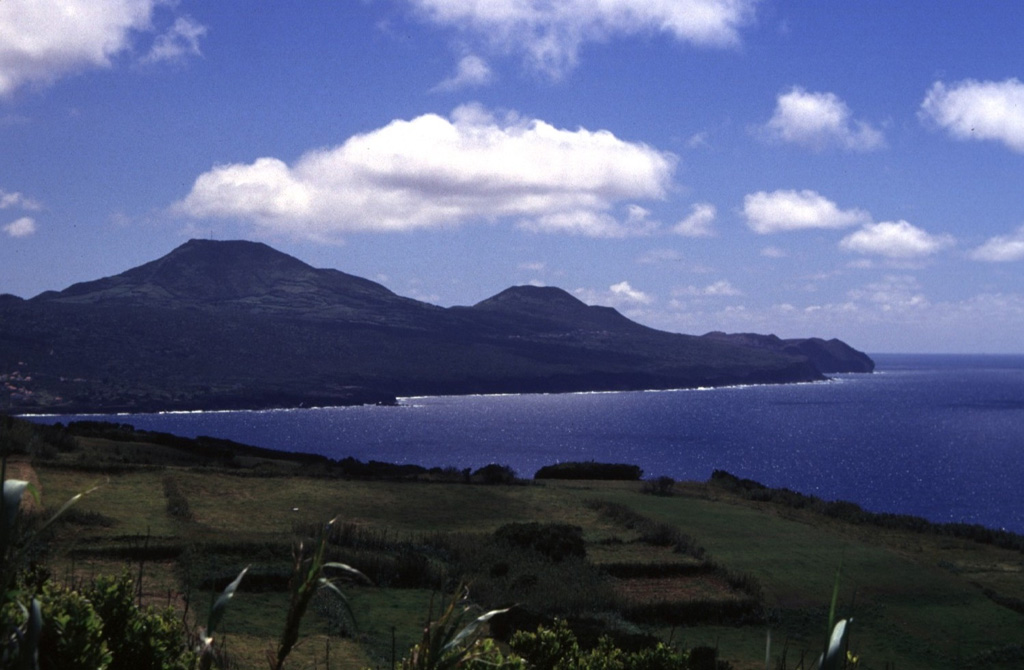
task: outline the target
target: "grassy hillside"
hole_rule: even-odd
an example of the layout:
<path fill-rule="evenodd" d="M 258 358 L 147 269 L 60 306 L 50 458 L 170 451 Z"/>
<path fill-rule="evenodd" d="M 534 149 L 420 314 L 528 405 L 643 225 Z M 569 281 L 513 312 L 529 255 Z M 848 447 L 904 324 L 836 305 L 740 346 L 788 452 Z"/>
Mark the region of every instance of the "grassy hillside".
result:
<path fill-rule="evenodd" d="M 338 517 L 329 548 L 331 559 L 350 563 L 371 577 L 374 586 L 346 586 L 359 627 L 345 623 L 328 601 L 315 603 L 292 667 L 360 667 L 388 667 L 394 648 L 400 658 L 417 637 L 435 594 L 465 580 L 472 598 L 485 608 L 516 605 L 520 625 L 567 617 L 582 638 L 611 632 L 623 646 L 659 639 L 685 647 L 711 646 L 734 668 L 764 668 L 766 631 L 771 630 L 773 667 L 796 667 L 805 653 L 807 666 L 822 644 L 837 569 L 841 569 L 839 614 L 854 617 L 852 646 L 867 668 L 1019 668 L 1024 660 L 1024 553 L 1010 542 L 1003 548 L 926 524 L 852 523 L 813 504 L 786 504 L 767 495 L 752 496 L 729 480 L 695 483 L 551 480 L 485 485 L 481 477 L 459 471 L 363 470 L 359 480 L 339 463 L 262 451 L 198 450 L 193 442 L 125 430 L 76 437 L 61 429 L 7 422 L 0 441 L 20 470 L 38 480 L 42 506 L 53 508 L 75 493 L 99 484 L 56 529 L 44 561 L 53 575 L 69 581 L 126 570 L 139 577 L 145 601 L 204 613 L 214 595 L 245 566 L 252 566 L 224 621 L 228 654 L 242 667 L 265 667 L 264 654 L 282 628 L 293 544 L 328 519 Z"/>

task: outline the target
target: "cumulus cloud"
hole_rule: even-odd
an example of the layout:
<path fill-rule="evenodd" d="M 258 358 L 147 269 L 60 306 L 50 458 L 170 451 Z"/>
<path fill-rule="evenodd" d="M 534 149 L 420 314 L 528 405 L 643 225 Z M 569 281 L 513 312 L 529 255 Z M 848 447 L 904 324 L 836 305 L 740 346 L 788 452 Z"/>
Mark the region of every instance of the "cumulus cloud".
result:
<path fill-rule="evenodd" d="M 783 249 L 773 246 L 768 246 L 761 249 L 760 254 L 762 257 L 771 258 L 784 258 L 788 257 L 788 253 Z"/>
<path fill-rule="evenodd" d="M 574 67 L 583 43 L 604 41 L 617 36 L 664 33 L 680 41 L 700 46 L 729 47 L 740 43 L 739 30 L 752 19 L 757 0 L 605 0 L 599 3 L 588 0 L 490 0 L 475 2 L 452 2 L 448 0 L 409 0 L 410 4 L 429 21 L 477 36 L 494 48 L 507 52 L 522 53 L 531 66 L 553 77 L 558 77 Z"/>
<path fill-rule="evenodd" d="M 437 92 L 450 92 L 469 87 L 483 86 L 492 82 L 494 78 L 493 71 L 484 59 L 475 55 L 467 55 L 460 60 L 454 74 L 437 85 L 431 90 Z"/>
<path fill-rule="evenodd" d="M 778 190 L 770 193 L 762 191 L 745 196 L 743 211 L 748 227 L 760 234 L 769 234 L 778 232 L 811 229 L 838 229 L 871 221 L 869 213 L 859 209 L 841 210 L 836 204 L 812 190 Z"/>
<path fill-rule="evenodd" d="M 625 310 L 635 310 L 654 303 L 654 298 L 648 294 L 632 287 L 628 281 L 622 281 L 611 286 L 606 290 L 602 291 L 582 288 L 577 289 L 573 292 L 575 296 L 587 304 L 594 305 L 609 306 Z"/>
<path fill-rule="evenodd" d="M 885 143 L 883 134 L 864 121 L 854 120 L 848 106 L 833 93 L 820 93 L 808 92 L 799 87 L 794 87 L 789 92 L 779 95 L 774 115 L 763 128 L 766 137 L 771 140 L 796 144 L 816 150 L 833 147 L 857 151 L 869 151 L 883 147 Z"/>
<path fill-rule="evenodd" d="M 692 285 L 684 288 L 673 291 L 673 295 L 678 297 L 686 296 L 721 297 L 742 296 L 743 292 L 736 288 L 727 280 L 720 280 L 702 287 Z"/>
<path fill-rule="evenodd" d="M 691 209 L 690 213 L 673 227 L 673 232 L 686 237 L 709 237 L 715 235 L 712 226 L 718 210 L 710 203 L 696 203 Z"/>
<path fill-rule="evenodd" d="M 671 181 L 677 159 L 671 154 L 619 139 L 609 131 L 563 130 L 541 121 L 509 115 L 500 120 L 477 104 L 457 108 L 448 119 L 431 113 L 407 121 L 397 120 L 380 129 L 351 137 L 339 146 L 310 151 L 290 165 L 277 158 L 264 157 L 247 164 L 218 165 L 197 178 L 189 194 L 172 208 L 183 215 L 201 219 L 225 218 L 252 223 L 269 232 L 313 239 L 328 239 L 354 231 L 392 231 L 442 227 L 474 221 L 513 220 L 529 230 L 612 237 L 645 232 L 652 226 L 645 210 L 628 201 L 663 198 Z M 624 208 L 625 216 L 615 217 L 617 208 Z"/>
<path fill-rule="evenodd" d="M 929 306 L 929 301 L 921 291 L 920 283 L 914 277 L 907 275 L 889 275 L 879 281 L 870 283 L 863 287 L 848 291 L 848 297 L 855 302 L 865 302 L 873 304 L 884 312 L 903 311 L 910 309 L 916 310 Z"/>
<path fill-rule="evenodd" d="M 155 39 L 151 49 L 142 62 L 149 63 L 180 60 L 186 57 L 201 55 L 199 41 L 207 32 L 207 28 L 188 16 L 177 18 L 168 31 Z"/>
<path fill-rule="evenodd" d="M 884 222 L 867 224 L 860 230 L 855 232 L 841 240 L 840 247 L 846 250 L 866 254 L 879 255 L 894 259 L 902 259 L 917 258 L 931 255 L 954 244 L 953 238 L 948 235 L 932 235 L 906 221 L 901 220 L 894 222 Z"/>
<path fill-rule="evenodd" d="M 131 49 L 133 34 L 153 30 L 153 16 L 156 6 L 170 4 L 163 0 L 34 0 L 30 2 L 0 2 L 0 96 L 8 96 L 24 84 L 48 84 L 63 76 L 86 69 L 109 67 L 114 57 Z M 167 44 L 188 45 L 189 35 L 202 27 L 189 20 L 184 24 L 174 23 Z M 163 42 L 159 38 L 153 49 Z"/>
<path fill-rule="evenodd" d="M 658 248 L 660 249 L 652 249 L 640 255 L 637 259 L 637 263 L 647 265 L 654 265 L 669 262 L 675 263 L 681 261 L 683 258 L 682 254 L 676 250 L 672 249 Z"/>
<path fill-rule="evenodd" d="M 7 192 L 0 188 L 0 209 L 17 208 L 25 210 L 40 210 L 42 207 L 38 202 L 26 197 L 19 192 Z"/>
<path fill-rule="evenodd" d="M 966 80 L 948 86 L 942 82 L 936 82 L 928 92 L 921 106 L 919 114 L 923 120 L 933 122 L 959 140 L 991 140 L 1001 142 L 1014 151 L 1024 152 L 1024 83 L 1012 78 L 1001 82 Z"/>
<path fill-rule="evenodd" d="M 612 302 L 616 304 L 628 303 L 637 304 L 649 304 L 653 302 L 653 298 L 647 294 L 634 288 L 626 281 L 622 281 L 609 287 L 609 291 L 614 298 Z"/>
<path fill-rule="evenodd" d="M 36 224 L 35 220 L 29 217 L 22 217 L 4 226 L 3 231 L 9 236 L 15 238 L 21 238 L 29 236 L 36 232 Z"/>
<path fill-rule="evenodd" d="M 970 257 L 975 260 L 990 262 L 1010 262 L 1024 259 L 1024 225 L 1016 231 L 1008 235 L 993 237 L 970 253 Z"/>

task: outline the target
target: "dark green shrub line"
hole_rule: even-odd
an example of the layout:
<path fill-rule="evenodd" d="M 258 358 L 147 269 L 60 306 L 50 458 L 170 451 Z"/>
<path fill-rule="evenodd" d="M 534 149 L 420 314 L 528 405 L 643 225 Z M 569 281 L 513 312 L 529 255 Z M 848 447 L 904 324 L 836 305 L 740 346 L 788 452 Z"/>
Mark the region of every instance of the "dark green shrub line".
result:
<path fill-rule="evenodd" d="M 58 520 L 58 523 L 88 527 L 95 527 L 112 528 L 117 524 L 117 520 L 101 513 L 97 511 L 89 510 L 83 510 L 77 507 L 71 507 L 64 512 Z M 50 518 L 56 513 L 56 509 L 47 508 L 43 516 Z"/>
<path fill-rule="evenodd" d="M 376 550 L 340 549 L 329 547 L 327 551 L 328 561 L 343 563 L 357 569 L 378 586 L 386 588 L 415 588 L 440 590 L 446 587 L 451 579 L 451 571 L 447 564 L 428 555 L 423 551 L 412 546 L 396 552 L 383 552 Z"/>
<path fill-rule="evenodd" d="M 47 469 L 96 474 L 102 474 L 117 475 L 140 472 L 154 472 L 167 470 L 167 466 L 158 464 L 128 463 L 99 462 L 93 463 L 82 461 L 66 462 L 68 461 L 46 461 L 45 465 Z"/>
<path fill-rule="evenodd" d="M 704 548 L 698 544 L 693 538 L 671 525 L 656 522 L 640 514 L 623 504 L 591 499 L 585 504 L 606 518 L 640 534 L 640 541 L 653 546 L 671 547 L 677 552 L 693 557 L 701 562 L 697 569 L 709 574 L 713 573 L 720 577 L 734 590 L 739 591 L 758 603 L 763 603 L 763 590 L 758 581 L 752 576 L 734 573 L 712 559 Z M 686 570 L 687 566 L 679 566 L 678 570 Z M 644 566 L 636 566 L 637 570 L 642 571 Z"/>
<path fill-rule="evenodd" d="M 642 491 L 645 493 L 660 496 L 672 496 L 676 482 L 672 477 L 665 476 L 661 476 L 655 479 L 645 481 Z"/>
<path fill-rule="evenodd" d="M 958 523 L 941 523 L 931 522 L 921 517 L 905 514 L 869 512 L 855 503 L 847 501 L 825 501 L 818 497 L 799 493 L 786 488 L 771 488 L 753 480 L 740 478 L 723 470 L 714 470 L 709 481 L 711 485 L 752 501 L 766 502 L 796 509 L 805 509 L 832 518 L 853 524 L 872 525 L 884 528 L 935 534 L 974 541 L 1024 553 L 1024 536 L 1009 531 L 989 528 L 978 524 Z"/>
<path fill-rule="evenodd" d="M 68 551 L 68 555 L 76 560 L 87 558 L 103 558 L 123 560 L 129 562 L 177 560 L 186 549 L 180 544 L 147 544 L 88 547 L 76 547 Z"/>
<path fill-rule="evenodd" d="M 166 499 L 166 510 L 169 516 L 180 521 L 194 521 L 194 515 L 190 507 L 188 500 L 180 489 L 177 479 L 172 475 L 169 474 L 164 476 L 162 482 L 164 495 Z"/>
<path fill-rule="evenodd" d="M 998 605 L 1005 607 L 1020 614 L 1024 614 L 1024 599 L 1003 595 L 989 588 L 982 588 L 983 594 Z"/>
<path fill-rule="evenodd" d="M 752 598 L 733 600 L 666 601 L 638 604 L 626 604 L 622 606 L 623 615 L 631 621 L 638 623 L 655 624 L 666 624 L 680 626 L 715 625 L 753 625 L 765 623 L 764 608 L 759 600 Z"/>
<path fill-rule="evenodd" d="M 706 550 L 698 544 L 693 538 L 672 525 L 656 522 L 636 512 L 624 504 L 598 500 L 586 501 L 586 506 L 602 515 L 603 517 L 628 529 L 640 533 L 640 541 L 653 546 L 672 547 L 674 551 L 691 556 L 702 561 L 706 555 Z"/>
<path fill-rule="evenodd" d="M 717 573 L 718 568 L 710 563 L 702 562 L 692 564 L 670 563 L 601 563 L 600 568 L 610 576 L 619 579 L 654 578 L 692 577 Z"/>
<path fill-rule="evenodd" d="M 534 474 L 534 479 L 589 480 L 614 480 L 637 481 L 642 477 L 642 469 L 637 465 L 600 463 L 592 461 L 585 462 L 566 462 L 542 467 Z"/>
<path fill-rule="evenodd" d="M 583 559 L 586 554 L 585 543 L 582 532 L 582 528 L 566 524 L 530 522 L 532 523 L 513 523 L 503 526 L 495 531 L 494 536 L 495 540 L 513 547 L 532 550 L 554 562 L 559 562 L 568 558 Z"/>

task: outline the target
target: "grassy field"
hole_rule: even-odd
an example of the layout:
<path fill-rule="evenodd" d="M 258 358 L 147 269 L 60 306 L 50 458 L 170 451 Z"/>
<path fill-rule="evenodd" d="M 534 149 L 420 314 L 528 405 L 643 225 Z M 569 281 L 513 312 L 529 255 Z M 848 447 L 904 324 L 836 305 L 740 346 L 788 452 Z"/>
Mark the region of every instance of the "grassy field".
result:
<path fill-rule="evenodd" d="M 570 617 L 582 626 L 630 638 L 644 633 L 685 647 L 712 646 L 736 669 L 764 668 L 766 635 L 771 631 L 773 668 L 784 653 L 789 669 L 817 654 L 824 636 L 836 571 L 841 568 L 839 615 L 854 617 L 852 644 L 864 668 L 1020 668 L 1024 652 L 1024 553 L 942 534 L 850 524 L 809 510 L 746 499 L 712 483 L 677 483 L 669 495 L 651 495 L 643 482 L 546 480 L 493 486 L 447 481 L 365 481 L 348 479 L 291 463 L 229 469 L 196 463 L 164 447 L 147 452 L 144 441 L 130 444 L 131 460 L 149 459 L 149 467 L 125 466 L 123 444 L 81 437 L 76 451 L 30 461 L 46 507 L 53 508 L 75 493 L 97 486 L 57 528 L 47 561 L 53 574 L 66 580 L 127 571 L 141 577 L 145 601 L 205 614 L 213 595 L 243 567 L 252 566 L 224 621 L 226 650 L 238 667 L 265 667 L 264 655 L 280 633 L 287 604 L 287 580 L 294 544 L 319 524 L 337 517 L 338 534 L 331 544 L 332 558 L 354 564 L 373 578 L 374 586 L 343 586 L 358 619 L 354 629 L 332 613 L 330 602 L 315 603 L 289 667 L 390 667 L 393 654 L 400 659 L 418 637 L 426 616 L 442 607 L 440 591 L 466 579 L 483 607 L 521 605 L 536 615 Z M 500 539 L 503 526 L 534 523 L 532 539 L 552 528 L 562 544 L 522 546 Z"/>

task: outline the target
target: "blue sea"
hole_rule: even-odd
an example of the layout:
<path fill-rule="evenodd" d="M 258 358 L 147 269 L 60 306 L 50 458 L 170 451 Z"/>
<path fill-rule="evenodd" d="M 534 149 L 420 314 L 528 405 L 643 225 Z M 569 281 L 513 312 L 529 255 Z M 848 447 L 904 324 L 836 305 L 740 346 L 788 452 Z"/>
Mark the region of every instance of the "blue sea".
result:
<path fill-rule="evenodd" d="M 715 469 L 830 500 L 851 500 L 872 511 L 914 514 L 937 522 L 967 522 L 1024 533 L 1024 356 L 873 355 L 878 367 L 875 374 L 841 374 L 823 383 L 649 392 L 403 398 L 397 407 L 376 406 L 260 411 L 138 414 L 98 417 L 147 429 L 189 436 L 208 435 L 271 448 L 369 460 L 474 469 L 492 462 L 511 466 L 520 476 L 529 477 L 543 465 L 576 459 L 637 464 L 650 477 L 665 475 L 682 480 L 706 480 Z M 93 417 L 33 417 L 47 423 Z"/>

